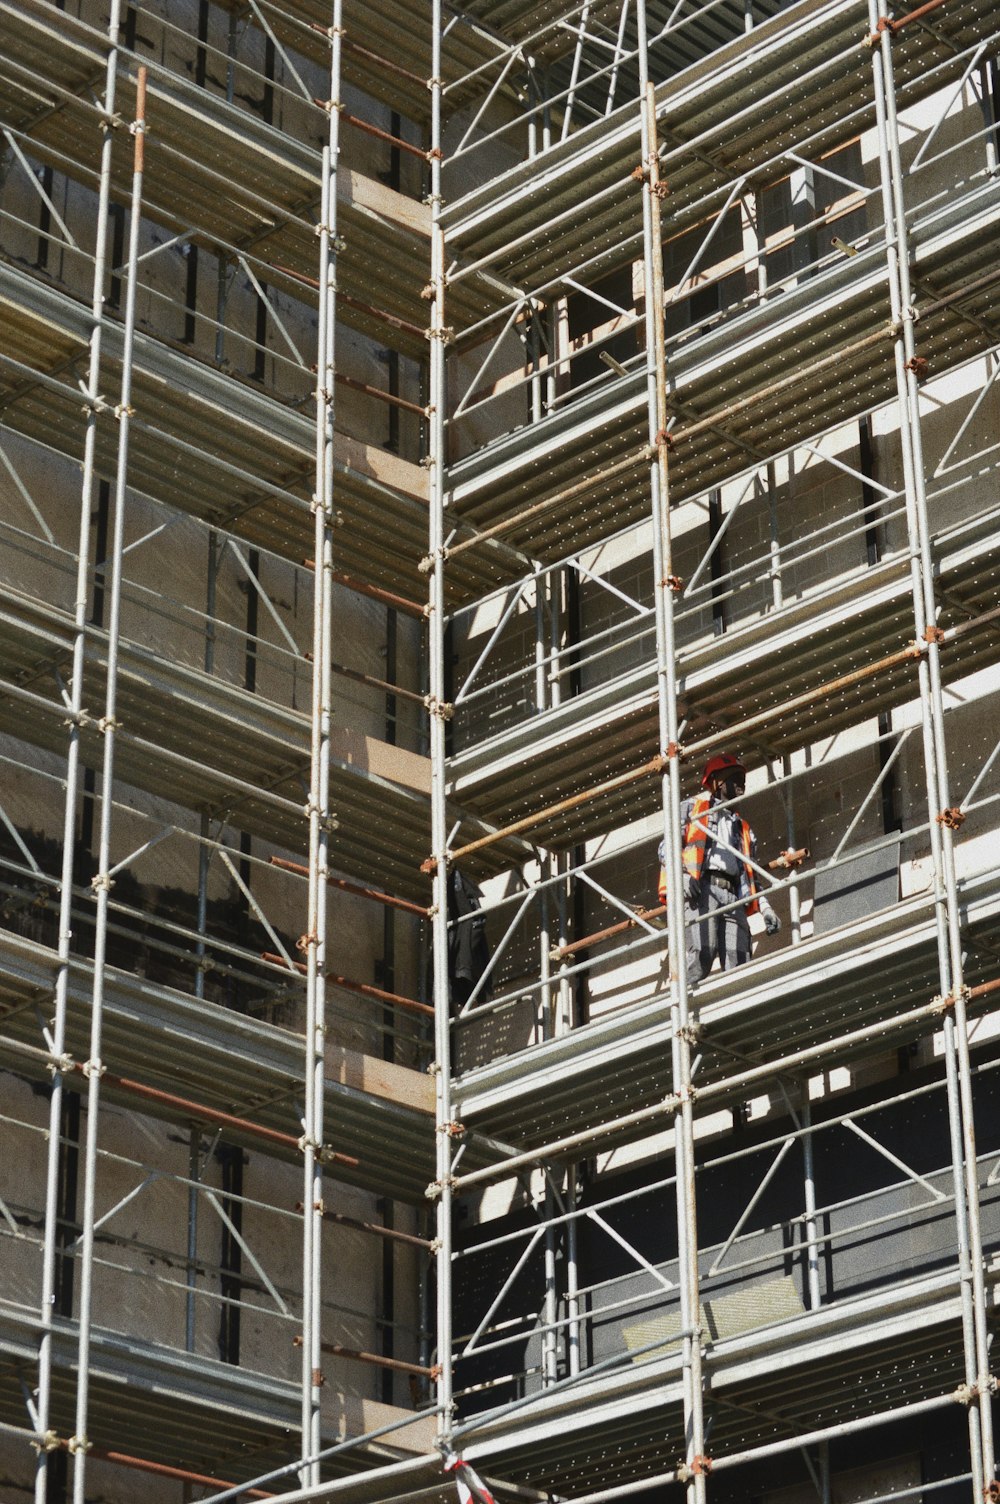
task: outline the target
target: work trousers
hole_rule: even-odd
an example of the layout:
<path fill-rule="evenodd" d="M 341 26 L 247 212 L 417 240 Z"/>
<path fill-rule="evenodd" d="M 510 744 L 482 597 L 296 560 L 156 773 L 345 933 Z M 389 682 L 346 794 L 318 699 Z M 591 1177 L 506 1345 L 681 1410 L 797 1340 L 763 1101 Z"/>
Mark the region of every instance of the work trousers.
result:
<path fill-rule="evenodd" d="M 720 914 L 717 910 L 733 902 L 737 895 L 729 885 L 703 877 L 697 902 L 685 899 L 685 911 L 687 923 L 687 977 L 689 987 L 701 980 L 711 969 L 714 959 L 718 957 L 721 969 L 727 970 L 749 961 L 751 954 L 751 936 L 745 908 L 741 905 Z"/>

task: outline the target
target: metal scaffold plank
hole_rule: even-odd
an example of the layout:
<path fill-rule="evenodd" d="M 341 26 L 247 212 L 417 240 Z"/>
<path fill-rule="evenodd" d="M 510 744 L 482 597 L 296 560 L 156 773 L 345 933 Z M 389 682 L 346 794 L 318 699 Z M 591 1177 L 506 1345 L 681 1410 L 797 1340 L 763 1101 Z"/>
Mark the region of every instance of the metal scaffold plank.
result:
<path fill-rule="evenodd" d="M 112 967 L 107 994 L 105 1062 L 110 1072 L 298 1138 L 300 1131 L 302 1036 Z M 331 1047 L 326 1090 L 334 1116 L 335 1148 L 358 1162 L 331 1165 L 330 1173 L 340 1180 L 420 1205 L 433 1174 L 433 1149 L 429 1127 L 433 1114 L 433 1091 L 427 1074 Z M 57 963 L 51 949 L 9 933 L 0 934 L 0 1010 L 4 1015 L 4 1039 L 35 1046 L 39 1035 L 33 1010 L 23 1005 L 50 991 Z M 78 1059 L 84 1059 L 93 964 L 82 959 L 73 963 L 68 997 L 67 1050 Z M 176 1121 L 188 1121 L 190 1114 L 166 1101 L 142 1101 L 122 1088 L 108 1088 L 121 1103 Z M 46 1080 L 46 1060 L 0 1046 L 8 1067 Z M 226 1136 L 254 1150 L 296 1158 L 294 1151 L 233 1128 Z M 390 1123 L 394 1147 L 393 1164 L 387 1164 L 379 1148 Z M 293 978 L 289 986 L 296 998 L 301 990 Z"/>
<path fill-rule="evenodd" d="M 710 1449 L 716 1466 L 730 1453 L 752 1455 L 754 1449 L 780 1441 L 793 1446 L 795 1436 L 857 1419 L 864 1426 L 878 1427 L 880 1411 L 898 1419 L 899 1408 L 927 1401 L 958 1405 L 962 1371 L 958 1335 L 960 1303 L 954 1271 L 886 1286 L 873 1295 L 847 1300 L 747 1335 L 706 1342 L 705 1363 L 717 1401 Z M 676 1339 L 668 1356 L 653 1355 L 601 1376 L 580 1378 L 574 1385 L 531 1397 L 491 1424 L 486 1417 L 463 1449 L 477 1467 L 579 1497 L 614 1483 L 679 1481 L 675 1460 L 684 1455 L 680 1355 Z"/>
<path fill-rule="evenodd" d="M 698 1081 L 722 1084 L 706 1111 L 726 1100 L 725 1079 L 751 1067 L 762 1067 L 762 1090 L 779 1072 L 767 1073 L 768 1062 L 784 1061 L 799 1051 L 824 1047 L 824 1062 L 849 1060 L 857 1052 L 892 1047 L 927 1030 L 928 1020 L 907 1017 L 912 1009 L 932 1004 L 937 986 L 933 905 L 921 897 L 905 900 L 875 919 L 868 917 L 762 959 L 738 976 L 720 973 L 704 980 L 699 989 L 700 1048 L 704 1058 Z M 606 1122 L 608 1131 L 593 1142 L 601 1146 L 648 1134 L 655 1124 L 616 1126 L 616 1119 L 668 1096 L 671 1019 L 659 990 L 647 1001 L 614 1011 L 557 1039 L 464 1072 L 455 1085 L 459 1111 L 470 1128 L 517 1146 L 539 1144 Z M 987 941 L 1000 909 L 994 871 L 962 888 L 969 951 L 968 974 L 971 985 L 995 976 L 995 963 L 986 951 L 976 952 L 977 941 Z M 873 1035 L 858 1042 L 849 1038 L 853 1031 L 875 1027 Z M 747 1088 L 738 1084 L 731 1089 L 738 1095 Z"/>
<path fill-rule="evenodd" d="M 884 318 L 884 248 L 878 243 L 851 258 L 837 258 L 781 297 L 724 319 L 670 347 L 671 500 L 678 503 L 730 478 L 744 468 L 749 454 L 770 458 L 797 441 L 887 401 L 894 388 L 891 339 Z M 480 528 L 502 525 L 502 540 L 544 561 L 564 557 L 645 516 L 644 433 L 645 373 L 641 368 L 623 377 L 612 375 L 534 426 L 499 438 L 448 470 L 449 498 L 453 513 Z M 913 229 L 914 274 L 922 294 L 921 349 L 935 375 L 990 347 L 989 327 L 1000 313 L 1000 277 L 995 276 L 993 249 L 1000 210 L 996 186 L 990 182 L 927 214 Z"/>
<path fill-rule="evenodd" d="M 204 1473 L 228 1476 L 235 1459 L 249 1453 L 255 1473 L 288 1462 L 288 1435 L 298 1414 L 298 1384 L 201 1354 L 190 1354 L 97 1329 L 91 1351 L 93 1385 L 92 1442 L 99 1447 L 132 1452 L 149 1461 L 176 1464 Z M 37 1324 L 21 1312 L 0 1308 L 0 1408 L 8 1415 L 24 1410 L 17 1373 L 20 1363 L 31 1360 Z M 329 1467 L 330 1474 L 372 1468 L 390 1458 L 426 1452 L 432 1437 L 433 1421 L 414 1413 L 411 1423 L 380 1444 L 354 1447 Z M 406 1418 L 399 1409 L 343 1394 L 324 1416 L 324 1444 L 362 1436 L 381 1421 Z M 73 1370 L 76 1342 L 72 1323 L 61 1322 L 54 1335 L 56 1381 L 53 1394 L 53 1431 L 68 1438 L 73 1430 Z M 246 1460 L 236 1470 L 246 1477 Z"/>
<path fill-rule="evenodd" d="M 679 649 L 679 700 L 688 725 L 684 743 L 699 748 L 713 738 L 765 736 L 769 746 L 779 750 L 857 723 L 889 705 L 902 703 L 916 696 L 909 598 L 908 558 L 905 553 L 828 585 L 813 595 L 719 637 Z M 557 804 L 643 766 L 657 754 L 656 665 L 648 662 L 451 759 L 448 787 L 461 804 L 499 827 L 532 818 L 531 838 L 562 847 L 654 809 L 658 791 L 649 775 L 564 811 Z M 990 610 L 1000 599 L 1000 561 L 992 512 L 978 524 L 966 524 L 942 534 L 934 543 L 942 605 L 939 626 L 957 634 L 945 651 L 944 668 L 952 680 L 995 657 L 995 622 Z"/>
<path fill-rule="evenodd" d="M 208 247 L 251 251 L 276 280 L 298 292 L 314 278 L 320 193 L 320 160 L 315 141 L 304 142 L 163 66 L 155 66 L 149 88 L 151 125 L 145 215 L 173 232 Z M 103 66 L 102 34 L 80 20 L 64 15 L 56 23 L 48 6 L 29 0 L 25 5 L 0 5 L 9 41 L 0 64 L 0 117 L 34 155 L 89 184 L 94 180 L 90 149 L 101 121 L 87 87 Z M 338 273 L 345 298 L 339 316 L 413 357 L 423 356 L 426 308 L 420 296 L 426 277 L 430 223 L 427 206 L 343 165 L 337 175 L 339 232 L 345 246 Z M 133 108 L 134 70 L 144 59 L 124 53 L 119 102 L 123 111 Z M 121 200 L 128 196 L 128 165 L 123 156 L 113 162 L 112 193 Z M 489 305 L 478 292 L 468 300 L 465 315 L 475 318 Z M 374 288 L 369 270 L 375 263 L 389 271 Z M 315 106 L 316 138 L 322 135 L 325 113 Z M 378 310 L 368 309 L 376 290 Z"/>
<path fill-rule="evenodd" d="M 855 0 L 801 1 L 657 87 L 657 122 L 661 151 L 661 173 L 670 190 L 664 206 L 664 235 L 674 235 L 692 222 L 707 191 L 720 191 L 739 178 L 759 174 L 791 147 L 807 142 L 813 156 L 873 124 L 874 110 L 865 66 L 864 15 Z M 447 205 L 442 213 L 450 248 L 462 267 L 485 259 L 501 275 L 534 291 L 585 259 L 592 276 L 637 255 L 641 229 L 641 200 L 632 173 L 639 160 L 639 123 L 634 104 L 627 104 L 531 160 L 491 179 Z M 897 46 L 897 82 L 901 105 L 961 74 L 957 51 L 996 32 L 996 16 L 990 0 L 969 0 L 939 10 L 932 32 L 901 32 Z M 455 291 L 462 285 L 456 269 Z"/>

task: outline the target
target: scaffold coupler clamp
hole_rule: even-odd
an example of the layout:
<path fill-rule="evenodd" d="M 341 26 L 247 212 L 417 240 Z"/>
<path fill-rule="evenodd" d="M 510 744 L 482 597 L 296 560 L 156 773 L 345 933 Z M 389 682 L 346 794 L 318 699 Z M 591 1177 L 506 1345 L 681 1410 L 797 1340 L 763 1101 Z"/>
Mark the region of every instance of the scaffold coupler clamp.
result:
<path fill-rule="evenodd" d="M 74 1070 L 75 1064 L 72 1054 L 64 1053 L 60 1055 L 53 1055 L 47 1063 L 47 1070 L 54 1076 L 58 1074 L 66 1074 Z"/>
<path fill-rule="evenodd" d="M 707 1475 L 712 1469 L 712 1458 L 705 1454 L 696 1454 L 691 1460 L 690 1464 L 685 1461 L 681 1462 L 677 1469 L 677 1480 L 683 1482 L 688 1482 L 694 1477 Z"/>
<path fill-rule="evenodd" d="M 966 813 L 958 806 L 944 808 L 935 818 L 936 823 L 954 831 L 959 829 L 966 819 Z"/>
<path fill-rule="evenodd" d="M 769 870 L 786 870 L 801 866 L 811 853 L 809 848 L 804 847 L 797 849 L 789 848 L 779 854 L 779 856 L 768 863 Z"/>
<path fill-rule="evenodd" d="M 424 706 L 430 716 L 436 716 L 445 721 L 450 721 L 454 714 L 454 705 L 450 702 L 440 700 L 429 694 L 424 697 Z"/>
<path fill-rule="evenodd" d="M 458 1184 L 457 1177 L 449 1175 L 432 1182 L 426 1187 L 425 1196 L 428 1200 L 437 1201 L 442 1197 L 445 1186 L 454 1189 Z"/>
<path fill-rule="evenodd" d="M 41 1439 L 32 1441 L 31 1445 L 36 1452 L 48 1454 L 61 1449 L 62 1443 L 58 1434 L 54 1429 L 48 1429 L 43 1434 Z"/>
<path fill-rule="evenodd" d="M 984 1489 L 984 1500 L 989 1504 L 1000 1504 L 1000 1482 L 993 1480 L 986 1485 Z"/>
<path fill-rule="evenodd" d="M 874 31 L 866 35 L 863 44 L 871 48 L 878 45 L 884 32 L 889 32 L 890 38 L 894 36 L 897 29 L 897 23 L 890 18 L 886 16 L 880 18 Z"/>
<path fill-rule="evenodd" d="M 106 1074 L 106 1067 L 99 1058 L 92 1058 L 82 1064 L 80 1068 L 83 1075 L 88 1079 L 96 1078 L 98 1080 Z"/>
<path fill-rule="evenodd" d="M 459 1139 L 464 1138 L 467 1132 L 466 1125 L 457 1120 L 441 1123 L 438 1127 L 437 1131 L 454 1139 Z"/>
<path fill-rule="evenodd" d="M 77 1434 L 69 1438 L 67 1444 L 67 1448 L 71 1455 L 75 1455 L 81 1453 L 85 1454 L 92 1450 L 93 1443 L 84 1435 Z"/>

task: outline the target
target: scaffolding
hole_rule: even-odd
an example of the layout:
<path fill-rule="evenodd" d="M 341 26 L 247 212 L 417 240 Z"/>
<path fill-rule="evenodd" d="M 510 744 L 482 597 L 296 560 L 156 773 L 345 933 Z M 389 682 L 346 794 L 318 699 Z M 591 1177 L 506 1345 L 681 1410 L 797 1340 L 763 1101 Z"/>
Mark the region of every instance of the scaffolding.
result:
<path fill-rule="evenodd" d="M 364 5 L 348 0 L 57 8 L 43 0 L 2 0 L 0 474 L 7 497 L 0 590 L 0 994 L 5 1134 L 26 1169 L 0 1192 L 0 1225 L 15 1273 L 0 1299 L 0 1428 L 34 1504 L 128 1496 L 130 1474 L 201 1500 L 448 1500 L 461 1456 L 503 1501 L 603 1504 L 642 1487 L 700 1500 L 997 1498 L 991 1355 L 1000 1225 L 1000 1126 L 992 1102 L 998 948 L 996 649 L 1000 607 L 997 10 L 988 0 L 719 0 Z M 765 887 L 785 924 L 746 967 L 688 982 L 680 809 L 710 753 L 743 756 Z M 454 872 L 482 885 L 492 959 L 461 1005 L 449 980 Z M 654 904 L 653 852 L 663 842 L 668 896 Z"/>

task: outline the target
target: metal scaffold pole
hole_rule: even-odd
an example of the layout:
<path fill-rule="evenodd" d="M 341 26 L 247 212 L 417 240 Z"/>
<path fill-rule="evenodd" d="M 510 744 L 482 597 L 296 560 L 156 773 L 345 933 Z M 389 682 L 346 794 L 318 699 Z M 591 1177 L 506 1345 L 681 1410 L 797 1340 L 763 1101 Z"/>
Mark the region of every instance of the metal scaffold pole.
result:
<path fill-rule="evenodd" d="M 433 0 L 432 23 L 430 187 L 430 204 L 432 213 L 429 348 L 429 474 L 430 480 L 428 641 L 429 663 L 429 727 L 431 770 L 431 857 L 433 865 L 432 935 L 434 998 L 436 1170 L 436 1260 L 437 1402 L 440 1422 L 437 1443 L 445 1455 L 450 1451 L 453 1424 L 452 1321 L 452 1135 L 450 1012 L 448 968 L 448 845 L 445 774 L 446 745 L 444 539 L 444 491 L 446 383 L 445 360 L 445 257 L 442 221 L 442 0 Z"/>
<path fill-rule="evenodd" d="M 663 186 L 660 181 L 654 85 L 649 78 L 645 0 L 636 0 L 641 121 L 644 286 L 648 431 L 650 448 L 650 500 L 653 538 L 658 720 L 662 768 L 661 789 L 666 872 L 673 1091 L 677 1104 L 674 1114 L 678 1272 L 682 1332 L 685 1451 L 685 1480 L 689 1497 L 701 1504 L 706 1495 L 702 1356 L 694 1145 L 694 1118 L 691 1085 L 691 1024 L 686 971 L 686 939 L 682 879 L 681 791 L 674 609 L 675 586 L 669 506 L 667 377 L 666 373 L 662 241 L 660 220 Z"/>
<path fill-rule="evenodd" d="M 64 1089 L 66 1020 L 72 935 L 73 884 L 77 810 L 80 784 L 80 762 L 89 581 L 90 534 L 93 503 L 104 311 L 112 153 L 121 5 L 120 0 L 112 0 L 108 24 L 108 53 L 101 127 L 102 134 L 95 236 L 88 374 L 86 388 L 87 408 L 77 554 L 72 666 L 69 686 L 68 733 L 55 985 L 54 1014 L 50 1044 L 54 1068 L 50 1098 L 44 1234 L 43 1238 L 37 1412 L 39 1432 L 48 1439 L 50 1432 L 52 1372 L 52 1321 L 56 1292 L 56 1243 L 58 1230 L 60 1141 Z M 45 1444 L 39 1449 L 35 1480 L 35 1504 L 46 1504 L 51 1453 Z"/>
<path fill-rule="evenodd" d="M 322 1328 L 323 1165 L 329 852 L 331 831 L 330 774 L 334 490 L 335 351 L 337 240 L 337 168 L 339 155 L 342 0 L 333 0 L 330 40 L 330 88 L 328 106 L 328 138 L 323 148 L 321 219 L 319 230 L 319 280 L 315 494 L 313 502 L 315 563 L 309 825 L 308 922 L 304 940 L 307 958 L 305 1092 L 303 1148 L 302 1445 L 303 1465 L 299 1476 L 304 1487 L 320 1483 L 321 1413 L 323 1337 Z"/>
<path fill-rule="evenodd" d="M 114 524 L 105 572 L 109 602 L 104 714 L 99 725 L 103 735 L 98 870 L 91 883 L 95 896 L 95 928 L 89 1057 L 82 1070 L 87 1079 L 85 1151 L 83 1161 L 83 1209 L 79 1247 L 80 1288 L 75 1433 L 69 1444 L 74 1458 L 73 1504 L 86 1504 L 86 1456 L 91 1447 L 88 1431 L 90 1342 L 93 1311 L 93 1275 L 100 1084 L 105 1069 L 101 1057 L 110 892 L 114 882 L 111 855 L 117 721 L 118 665 L 121 616 L 122 578 L 131 406 L 139 243 L 144 165 L 146 68 L 139 67 L 137 81 L 134 155 L 120 398 L 116 414 L 119 426 L 114 497 Z"/>
<path fill-rule="evenodd" d="M 917 666 L 936 905 L 938 964 L 951 1142 L 973 1497 L 981 1500 L 995 1473 L 983 1260 L 960 916 L 952 833 L 940 655 L 922 442 L 916 326 L 909 267 L 910 252 L 892 58 L 893 29 L 884 0 L 869 0 L 873 70 L 888 268 L 895 372 L 909 542 L 914 619 L 917 643 L 921 650 Z"/>

